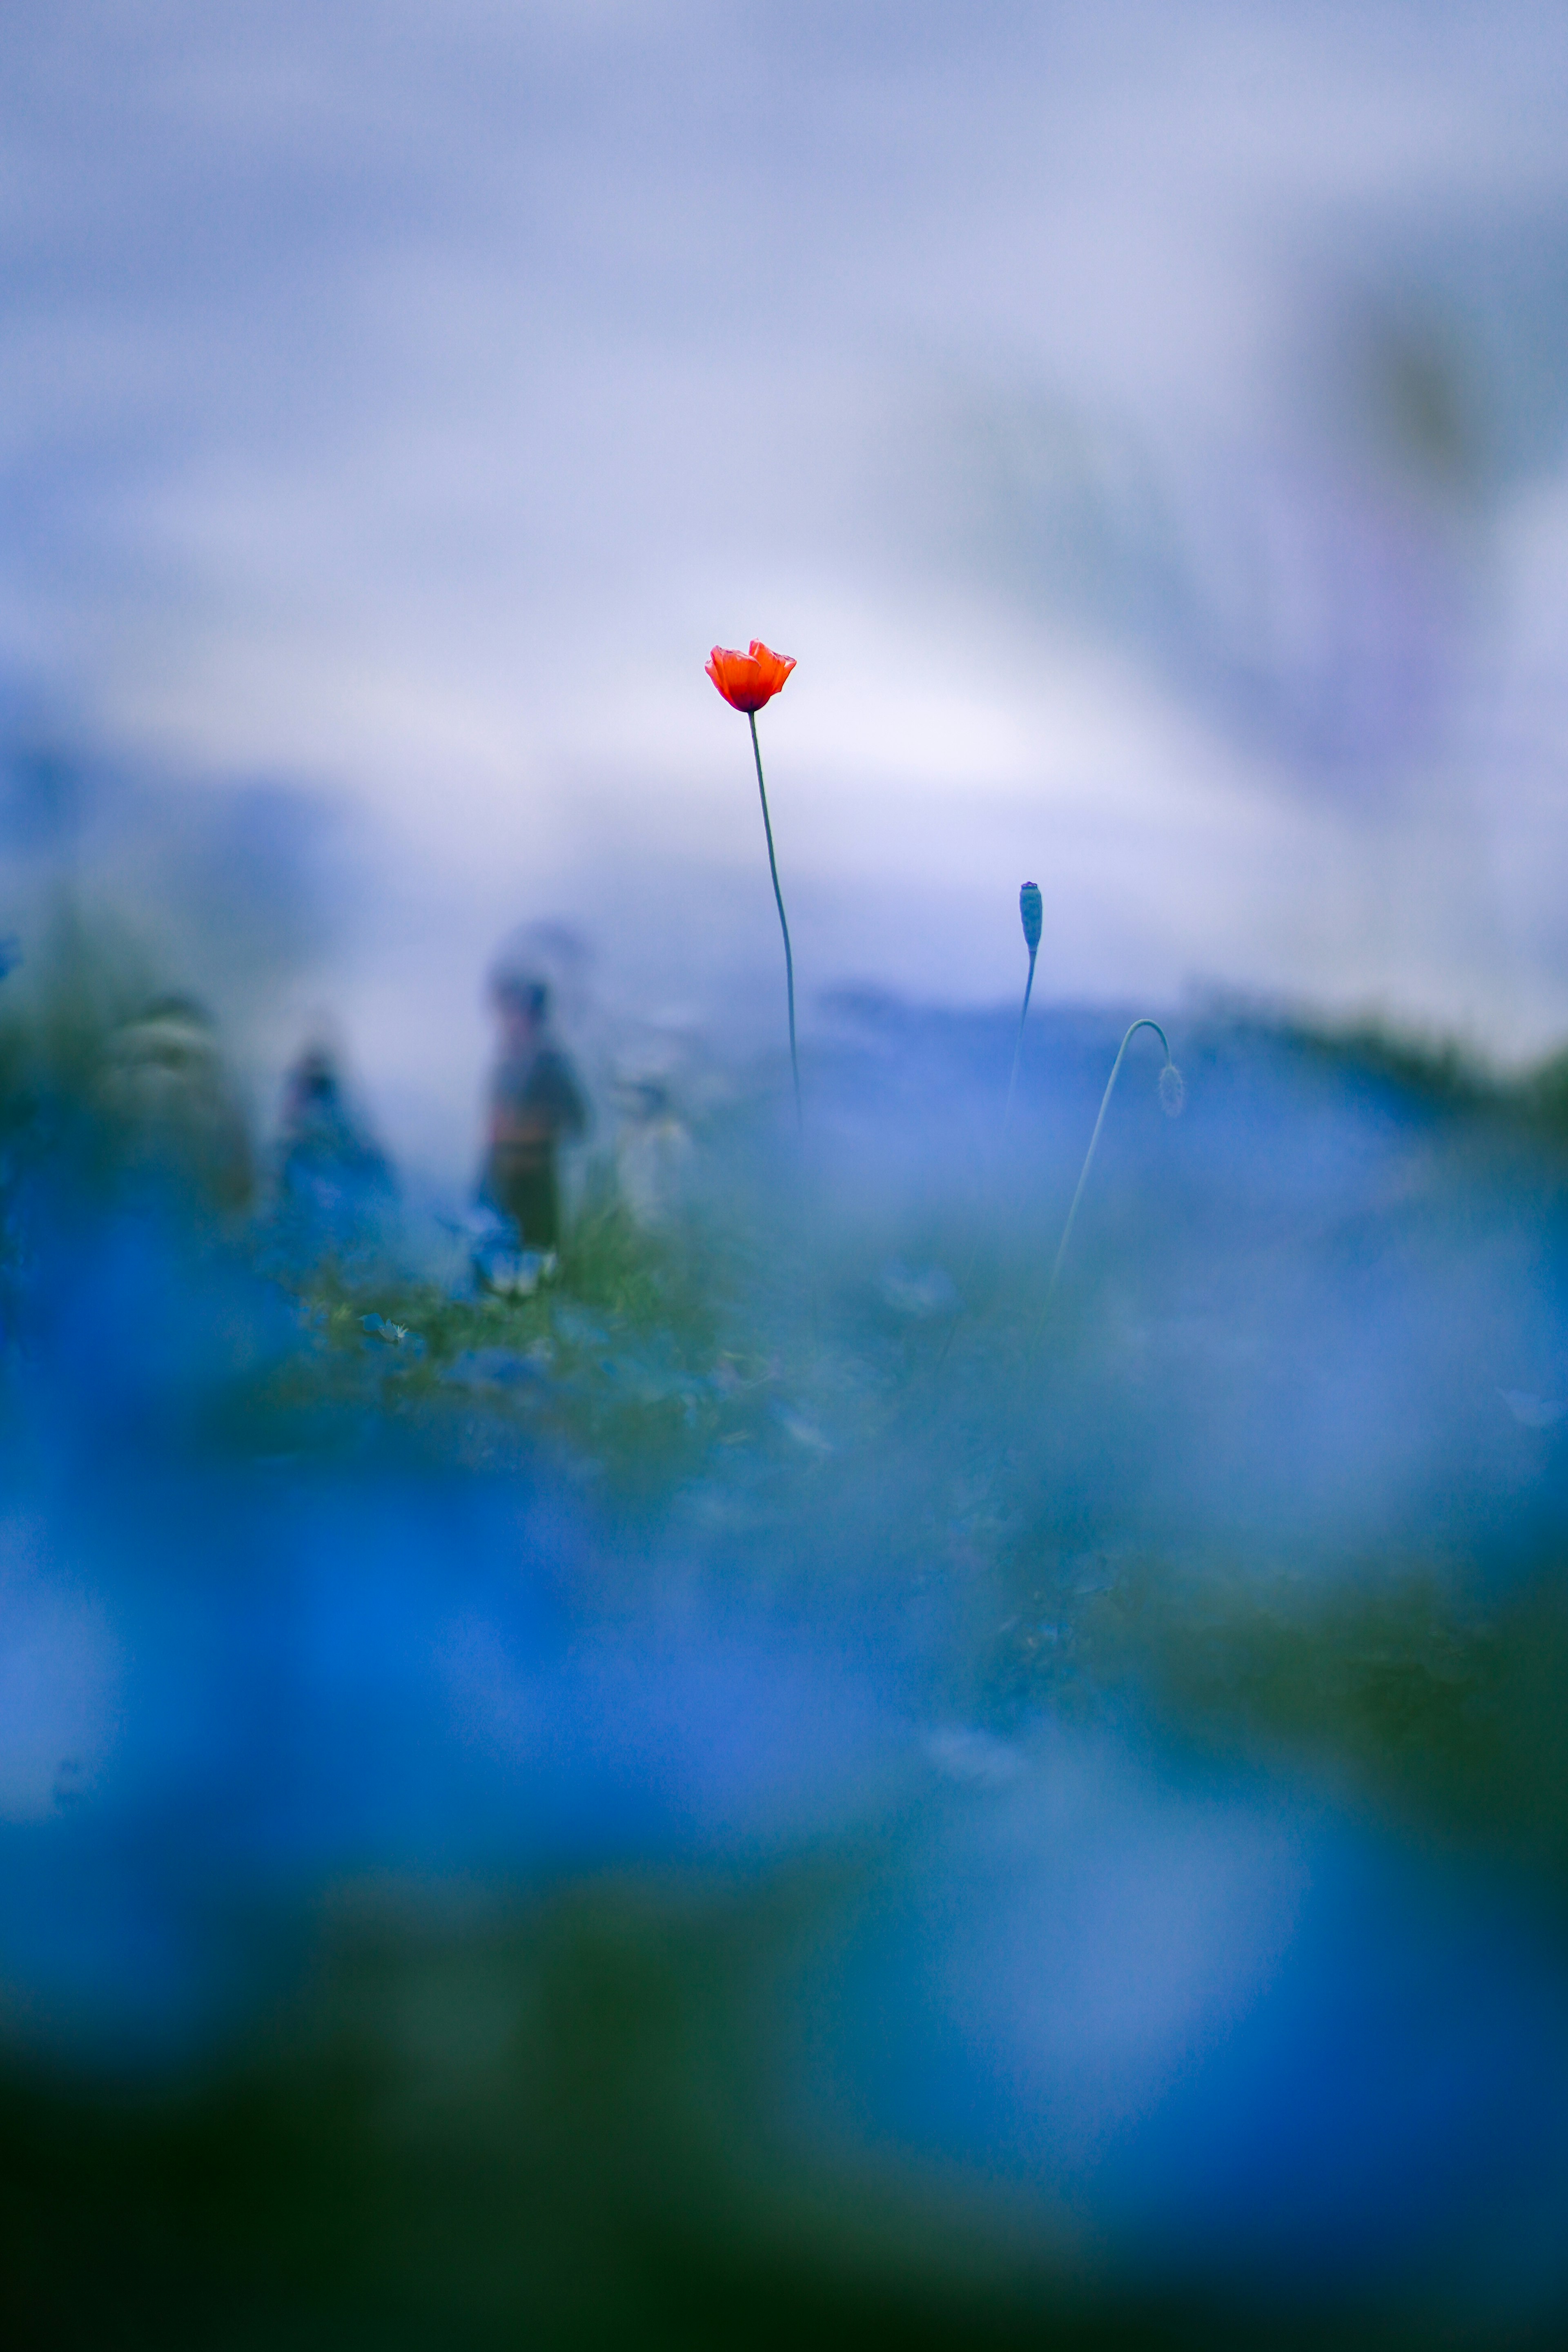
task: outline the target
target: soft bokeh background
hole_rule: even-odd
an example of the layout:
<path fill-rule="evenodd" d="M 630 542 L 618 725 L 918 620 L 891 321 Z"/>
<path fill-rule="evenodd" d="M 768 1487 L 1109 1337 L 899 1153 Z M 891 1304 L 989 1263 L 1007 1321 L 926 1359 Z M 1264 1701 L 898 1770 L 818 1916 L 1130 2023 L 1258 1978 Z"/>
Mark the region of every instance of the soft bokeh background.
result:
<path fill-rule="evenodd" d="M 0 2322 L 20 2344 L 679 2344 L 1557 2346 L 1568 2305 L 1568 18 L 1549 6 L 686 6 L 11 1 L 0 26 Z M 594 1105 L 553 1276 L 471 1211 L 489 1054 L 483 976 L 501 940 L 555 981 L 562 1030 Z M 707 647 L 758 634 L 800 664 L 761 722 L 803 1001 L 804 1139 L 789 1098 L 779 946 L 744 727 L 702 677 Z M 1058 1286 L 1050 1271 L 1125 1024 L 1159 1014 L 1187 1079 L 1184 1116 L 1150 1027 L 1131 1045 Z M 1046 933 L 1027 1031 L 1016 891 L 1041 886 Z"/>
<path fill-rule="evenodd" d="M 19 1 L 0 26 L 4 363 L 0 648 L 13 742 L 166 777 L 321 795 L 315 825 L 352 841 L 265 1065 L 312 1006 L 334 1007 L 405 1150 L 470 1129 L 483 1046 L 476 971 L 493 939 L 530 916 L 574 919 L 594 942 L 600 996 L 662 1017 L 773 1021 L 778 965 L 743 731 L 700 676 L 707 646 L 762 634 L 801 663 L 764 728 L 805 995 L 851 976 L 941 1001 L 996 1001 L 1016 984 L 1012 895 L 1026 872 L 1047 894 L 1042 992 L 1085 999 L 1237 990 L 1384 1016 L 1528 1056 L 1568 1024 L 1563 931 L 1568 516 L 1568 29 L 1552 5 L 800 5 L 768 17 L 703 5 L 158 5 Z"/>

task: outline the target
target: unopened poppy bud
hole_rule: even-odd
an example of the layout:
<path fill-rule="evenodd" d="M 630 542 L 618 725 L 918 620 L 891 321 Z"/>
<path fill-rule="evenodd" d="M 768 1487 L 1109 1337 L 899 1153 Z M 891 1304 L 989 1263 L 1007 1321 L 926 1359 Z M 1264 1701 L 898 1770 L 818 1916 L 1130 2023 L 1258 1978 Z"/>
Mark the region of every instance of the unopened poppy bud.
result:
<path fill-rule="evenodd" d="M 1021 887 L 1019 904 L 1025 939 L 1029 954 L 1033 957 L 1041 940 L 1043 914 L 1041 893 L 1037 885 L 1030 880 Z"/>
<path fill-rule="evenodd" d="M 1163 1108 L 1170 1118 L 1181 1116 L 1184 1104 L 1184 1083 L 1177 1066 L 1173 1062 L 1167 1062 L 1161 1072 L 1158 1082 L 1159 1097 Z"/>

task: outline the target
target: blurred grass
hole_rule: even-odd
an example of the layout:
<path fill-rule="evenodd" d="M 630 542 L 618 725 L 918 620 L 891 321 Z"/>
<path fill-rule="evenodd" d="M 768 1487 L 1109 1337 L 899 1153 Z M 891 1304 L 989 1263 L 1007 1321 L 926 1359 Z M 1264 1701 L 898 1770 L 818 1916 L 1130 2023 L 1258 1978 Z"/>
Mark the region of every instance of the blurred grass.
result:
<path fill-rule="evenodd" d="M 769 1986 L 832 1885 L 799 1868 L 721 1888 L 609 1879 L 441 1927 L 426 1890 L 341 1904 L 312 1979 L 249 2047 L 218 2070 L 175 2084 L 70 2083 L 13 2064 L 0 2075 L 0 2280 L 11 2345 L 69 2352 L 172 2345 L 268 2352 L 274 2347 L 1130 2347 L 1546 2343 L 1528 2332 L 1440 2332 L 1373 2310 L 1256 2308 L 1197 2278 L 1164 2293 L 1050 2264 L 1036 2231 L 1012 2236 L 1006 2217 L 890 2168 L 858 2165 L 778 2136 Z"/>
<path fill-rule="evenodd" d="M 1568 1892 L 1568 1580 L 1556 1561 L 1489 1602 L 1452 1574 L 1376 1560 L 1326 1579 L 1321 1567 L 1293 1573 L 1212 1559 L 1179 1567 L 1145 1558 L 1119 1567 L 1104 1590 L 1081 1596 L 1066 1627 L 1024 1612 L 989 1654 L 984 1673 L 993 1699 L 1013 1715 L 1043 1706 L 1087 1715 L 1131 1698 L 1177 1736 L 1223 1758 L 1291 1764 L 1399 1815 L 1405 1827 L 1472 1844 L 1524 1867 L 1565 1898 Z"/>
<path fill-rule="evenodd" d="M 0 2269 L 14 2341 L 26 2346 L 663 2344 L 1140 2345 L 1428 2343 L 1432 2334 L 1354 2314 L 1246 2314 L 1205 2293 L 1156 2305 L 1040 2271 L 974 2214 L 935 2206 L 911 2181 L 857 2175 L 772 2139 L 768 1983 L 826 1891 L 798 1869 L 722 1891 L 602 1881 L 439 1927 L 421 1897 L 330 1922 L 318 1973 L 263 2036 L 204 2076 L 117 2087 L 12 2058 L 0 2074 Z M 975 1299 L 944 1368 L 945 1316 L 896 1311 L 874 1277 L 895 1248 L 915 1265 L 959 1263 L 973 1236 L 924 1207 L 892 1232 L 825 1219 L 806 1284 L 797 1231 L 758 1228 L 758 1200 L 742 1192 L 651 1234 L 602 1186 L 570 1227 L 558 1281 L 524 1298 L 459 1295 L 374 1256 L 323 1261 L 286 1277 L 300 1343 L 237 1401 L 228 1442 L 269 1452 L 353 1413 L 473 1465 L 515 1439 L 548 1446 L 623 1503 L 703 1489 L 714 1507 L 763 1511 L 825 1577 L 879 1581 L 893 1598 L 967 1580 L 972 1605 L 952 1614 L 951 1684 L 994 1717 L 1142 1709 L 1166 1735 L 1224 1757 L 1290 1760 L 1428 1832 L 1512 1860 L 1568 1893 L 1568 1601 L 1555 1557 L 1499 1592 L 1452 1562 L 1310 1560 L 1288 1572 L 1214 1549 L 1195 1561 L 1139 1549 L 1040 1607 L 1026 1535 L 988 1507 L 997 1399 L 1038 1309 L 1018 1233 L 981 1234 Z M 79 940 L 62 949 L 57 978 L 0 1020 L 0 1111 L 9 1282 L 22 1280 L 28 1243 L 15 1216 L 26 1184 L 69 1166 L 92 1201 L 110 1198 L 125 1164 L 98 1088 L 107 1038 L 146 992 L 141 971 L 94 969 Z M 1384 1087 L 1440 1114 L 1455 1140 L 1442 1185 L 1529 1150 L 1531 1181 L 1560 1186 L 1568 1136 L 1568 1055 L 1510 1084 L 1463 1059 L 1367 1032 L 1293 1041 L 1329 1084 Z M 1096 1344 L 1067 1307 L 1052 1337 L 1076 1370 Z M 1086 1549 L 1125 1531 L 1086 1524 L 1071 1538 Z"/>
<path fill-rule="evenodd" d="M 524 1297 L 458 1291 L 401 1276 L 394 1267 L 354 1272 L 329 1261 L 310 1269 L 294 1288 L 302 1323 L 320 1343 L 290 1359 L 271 1387 L 271 1409 L 307 1418 L 331 1405 L 367 1398 L 393 1424 L 417 1429 L 424 1444 L 452 1444 L 471 1461 L 473 1443 L 510 1431 L 552 1446 L 576 1470 L 623 1500 L 668 1494 L 700 1468 L 717 1444 L 745 1434 L 754 1418 L 753 1392 L 770 1378 L 766 1363 L 741 1335 L 724 1341 L 721 1247 L 682 1230 L 645 1232 L 608 1190 L 591 1195 L 564 1234 L 558 1276 Z"/>

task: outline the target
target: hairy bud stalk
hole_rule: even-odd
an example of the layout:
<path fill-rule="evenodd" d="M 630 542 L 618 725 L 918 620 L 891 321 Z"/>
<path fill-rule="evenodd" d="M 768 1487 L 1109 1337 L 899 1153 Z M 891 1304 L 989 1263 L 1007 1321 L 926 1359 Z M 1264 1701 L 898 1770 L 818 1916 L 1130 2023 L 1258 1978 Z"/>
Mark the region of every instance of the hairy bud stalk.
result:
<path fill-rule="evenodd" d="M 1159 1024 L 1144 1017 L 1132 1022 L 1123 1037 L 1109 1078 L 1057 1253 L 1045 1301 L 1026 1364 L 1026 1372 L 1046 1328 L 1073 1227 L 1120 1070 L 1131 1040 L 1141 1028 L 1149 1028 L 1158 1036 L 1166 1056 L 1159 1079 L 1159 1096 L 1163 1109 L 1173 1118 L 1180 1115 L 1184 1103 L 1184 1082 L 1172 1057 L 1166 1034 Z"/>
<path fill-rule="evenodd" d="M 1036 960 L 1043 929 L 1043 905 L 1041 893 L 1035 882 L 1027 881 L 1021 887 L 1019 897 L 1020 913 L 1029 962 L 1018 1033 L 1013 1060 L 1003 1124 L 1005 1135 L 1010 1122 L 1022 1046 L 1036 967 Z"/>

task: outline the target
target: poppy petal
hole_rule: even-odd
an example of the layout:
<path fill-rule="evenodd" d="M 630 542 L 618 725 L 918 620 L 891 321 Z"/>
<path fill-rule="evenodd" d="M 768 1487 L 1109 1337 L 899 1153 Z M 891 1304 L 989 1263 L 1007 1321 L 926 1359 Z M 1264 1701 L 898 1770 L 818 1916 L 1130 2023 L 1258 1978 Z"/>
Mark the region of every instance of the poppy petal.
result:
<path fill-rule="evenodd" d="M 723 698 L 737 710 L 752 713 L 768 699 L 770 691 L 759 665 L 750 655 L 715 646 L 706 670 Z"/>
<path fill-rule="evenodd" d="M 780 690 L 795 665 L 795 658 L 777 655 L 762 641 L 753 639 L 751 643 L 751 656 L 757 662 L 765 688 L 764 700 L 770 698 Z"/>
<path fill-rule="evenodd" d="M 732 651 L 716 646 L 712 650 L 706 670 L 720 693 L 728 700 L 731 698 L 732 678 L 732 667 L 736 657 Z"/>

